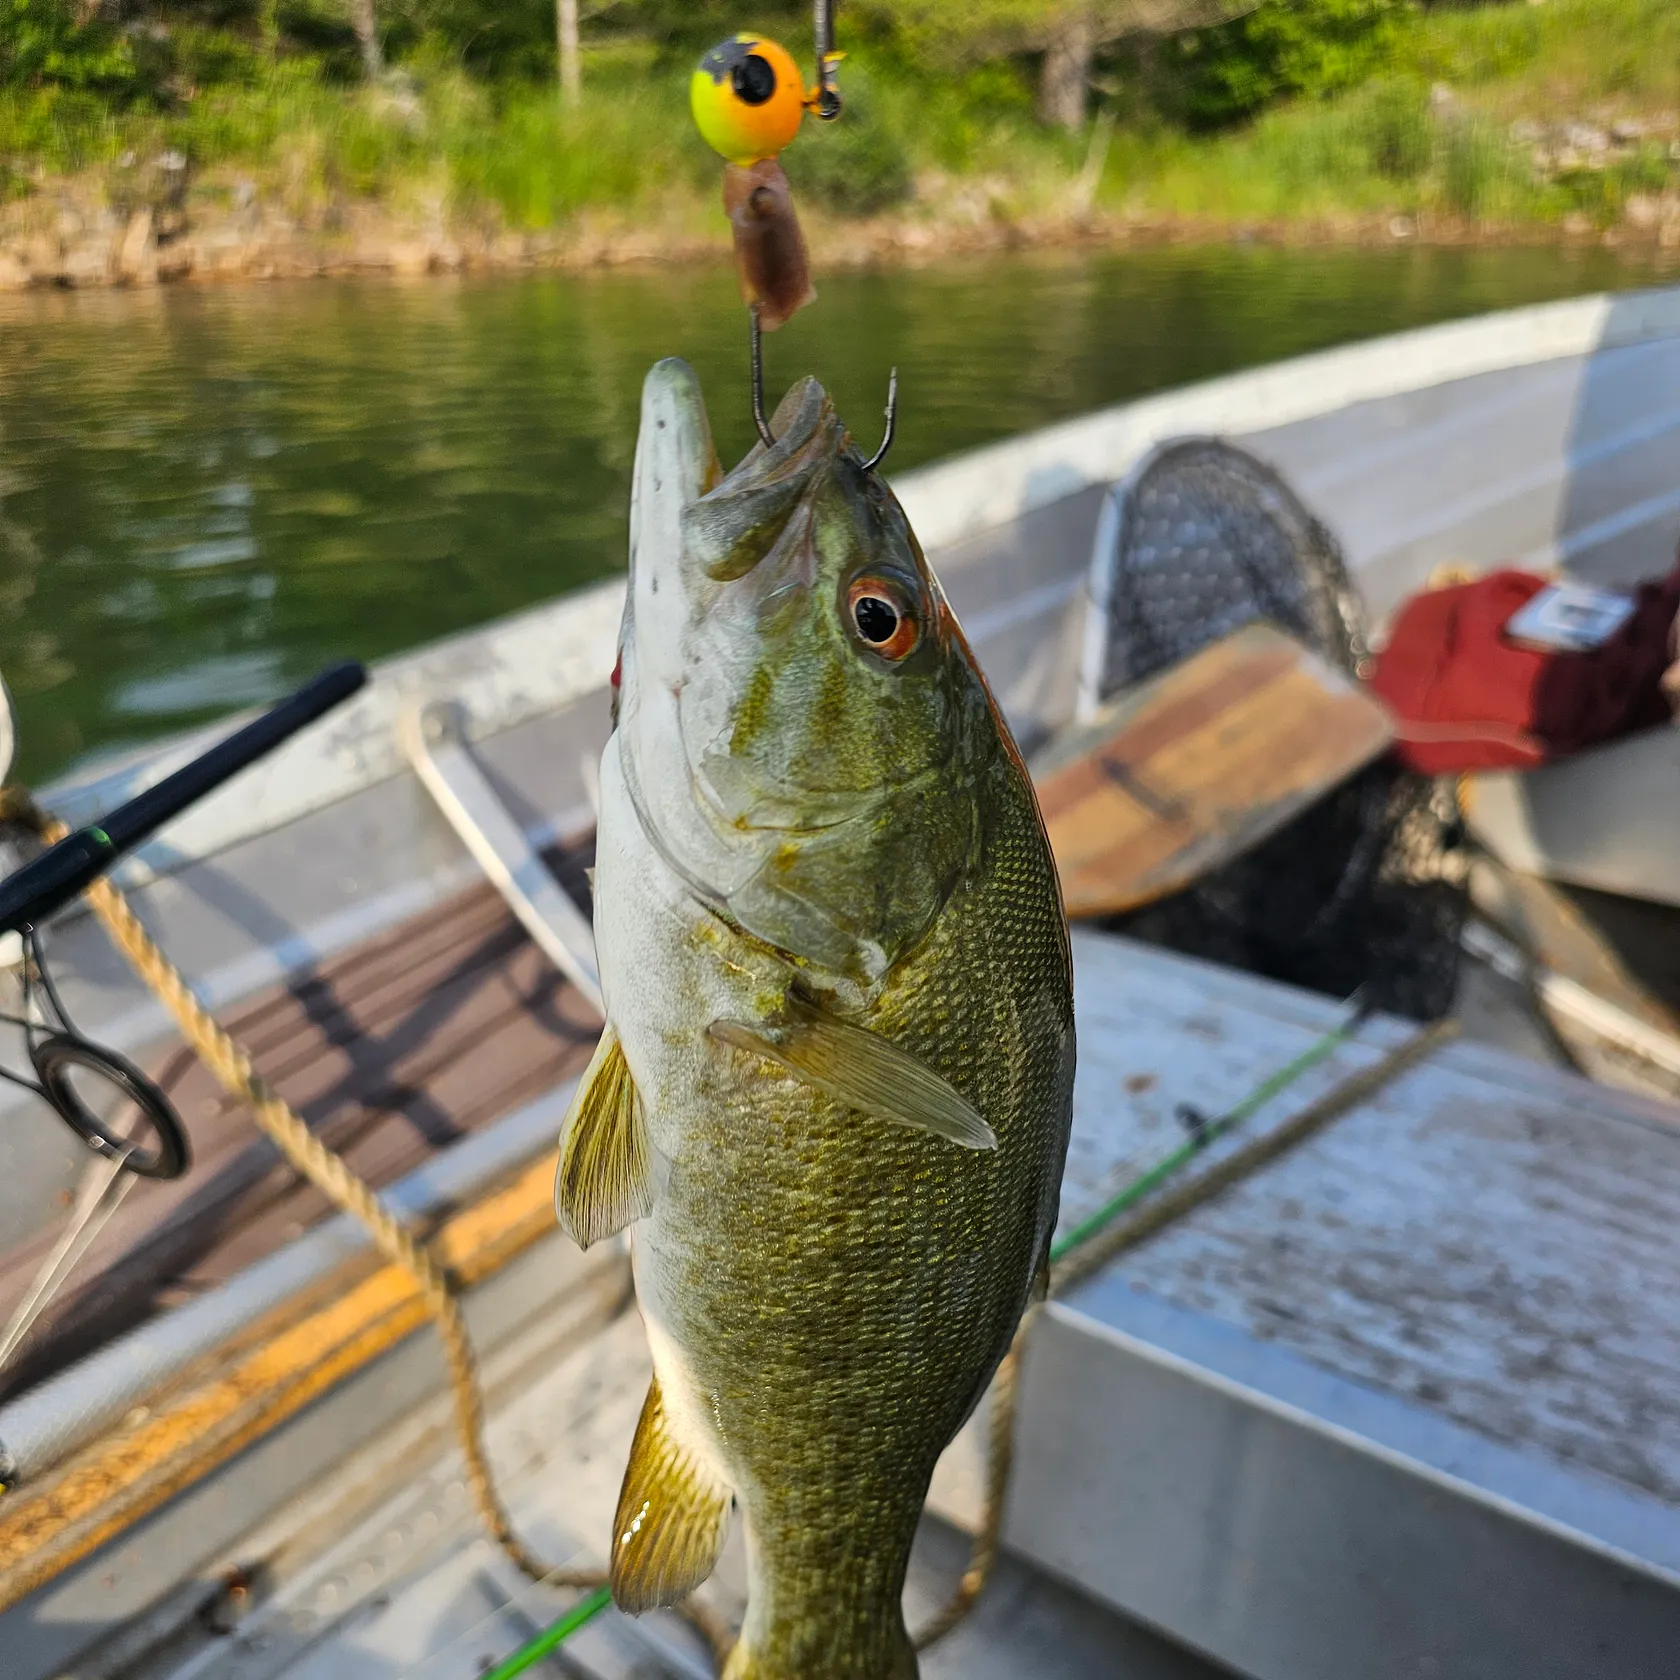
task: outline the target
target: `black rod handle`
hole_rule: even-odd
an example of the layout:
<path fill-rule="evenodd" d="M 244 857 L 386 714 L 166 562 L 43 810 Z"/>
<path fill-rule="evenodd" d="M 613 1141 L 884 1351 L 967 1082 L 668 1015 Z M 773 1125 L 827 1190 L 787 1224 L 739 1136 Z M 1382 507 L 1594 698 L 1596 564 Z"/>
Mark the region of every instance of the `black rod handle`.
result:
<path fill-rule="evenodd" d="M 360 690 L 367 681 L 366 668 L 357 661 L 332 665 L 304 687 L 198 757 L 109 813 L 102 821 L 73 832 L 0 884 L 0 934 L 45 921 L 113 866 L 119 858 L 199 800 Z"/>

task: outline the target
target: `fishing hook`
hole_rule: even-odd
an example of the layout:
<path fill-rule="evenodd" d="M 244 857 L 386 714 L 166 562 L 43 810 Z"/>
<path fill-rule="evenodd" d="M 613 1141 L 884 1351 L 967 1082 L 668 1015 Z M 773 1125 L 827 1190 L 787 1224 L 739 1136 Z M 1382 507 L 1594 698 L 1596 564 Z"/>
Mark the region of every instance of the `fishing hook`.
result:
<path fill-rule="evenodd" d="M 836 0 L 814 0 L 813 11 L 817 83 L 814 110 L 820 120 L 833 121 L 842 114 L 843 101 L 833 75 L 835 57 L 834 19 Z M 756 431 L 766 450 L 774 447 L 776 441 L 767 419 L 764 395 L 763 334 L 758 304 L 750 307 L 751 406 Z M 885 431 L 879 448 L 863 463 L 866 473 L 877 470 L 890 451 L 896 432 L 898 388 L 898 369 L 891 369 L 885 417 Z"/>
<path fill-rule="evenodd" d="M 864 471 L 868 473 L 876 470 L 885 458 L 893 443 L 896 431 L 898 388 L 898 371 L 895 365 L 890 372 L 888 397 L 885 412 L 885 429 L 881 444 L 877 450 L 864 464 Z"/>
<path fill-rule="evenodd" d="M 751 384 L 751 402 L 753 418 L 759 437 L 766 449 L 773 448 L 776 442 L 766 416 L 764 392 L 763 338 L 758 306 L 750 308 Z M 887 456 L 895 438 L 898 400 L 898 370 L 896 366 L 891 369 L 885 417 L 885 430 L 879 449 L 862 464 L 865 472 L 875 472 Z"/>

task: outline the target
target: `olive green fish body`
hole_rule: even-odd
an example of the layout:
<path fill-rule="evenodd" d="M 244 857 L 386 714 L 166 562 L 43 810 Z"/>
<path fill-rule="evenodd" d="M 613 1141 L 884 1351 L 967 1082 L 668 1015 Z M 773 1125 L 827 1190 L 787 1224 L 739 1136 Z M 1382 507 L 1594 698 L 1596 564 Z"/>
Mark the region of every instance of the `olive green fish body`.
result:
<path fill-rule="evenodd" d="M 611 1029 L 596 1062 L 619 1070 L 608 1109 L 640 1137 L 614 1216 L 597 1221 L 566 1188 L 569 1158 L 583 1184 L 597 1171 L 575 1125 L 563 1145 L 561 1211 L 593 1235 L 635 1216 L 634 1269 L 656 1368 L 614 1535 L 615 1588 L 632 1609 L 667 1600 L 709 1571 L 731 1497 L 744 1516 L 750 1568 L 748 1618 L 730 1680 L 892 1680 L 917 1673 L 900 1603 L 909 1550 L 935 1461 L 982 1395 L 1041 1273 L 1055 1216 L 1069 1122 L 1073 1060 L 1070 960 L 1054 869 L 1025 770 L 895 505 L 863 474 L 818 390 L 797 391 L 776 420 L 785 459 L 757 456 L 728 481 L 694 460 L 692 376 L 663 363 L 648 382 L 620 723 L 603 759 L 596 890 L 597 937 Z M 765 486 L 784 500 L 745 541 L 761 558 L 738 571 L 738 542 L 694 585 L 695 505 L 749 513 Z M 888 621 L 858 600 L 858 576 L 916 627 L 907 653 L 871 635 Z M 667 497 L 690 508 L 686 522 L 661 519 Z"/>

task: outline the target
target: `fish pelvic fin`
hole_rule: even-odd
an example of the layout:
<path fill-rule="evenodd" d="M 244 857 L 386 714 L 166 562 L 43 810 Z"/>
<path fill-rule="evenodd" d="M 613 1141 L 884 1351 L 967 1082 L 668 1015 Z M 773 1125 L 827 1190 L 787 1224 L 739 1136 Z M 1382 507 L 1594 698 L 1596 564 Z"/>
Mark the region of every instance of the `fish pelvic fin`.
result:
<path fill-rule="evenodd" d="M 555 1191 L 556 1212 L 563 1230 L 584 1250 L 648 1214 L 653 1206 L 652 1160 L 645 1113 L 615 1029 L 610 1023 L 604 1029 L 592 1058 L 580 1082 L 561 1127 Z"/>
<path fill-rule="evenodd" d="M 618 1502 L 610 1556 L 610 1581 L 615 1604 L 631 1615 L 673 1605 L 689 1595 L 710 1576 L 723 1545 L 731 1502 L 731 1491 L 688 1452 L 670 1432 L 656 1375 L 644 1402 Z"/>
<path fill-rule="evenodd" d="M 787 1019 L 781 1023 L 757 1025 L 728 1020 L 713 1021 L 708 1030 L 713 1039 L 771 1061 L 833 1100 L 899 1125 L 925 1130 L 967 1149 L 995 1150 L 998 1137 L 977 1110 L 946 1080 L 917 1057 L 871 1030 L 848 1023 L 801 999 L 790 999 Z"/>

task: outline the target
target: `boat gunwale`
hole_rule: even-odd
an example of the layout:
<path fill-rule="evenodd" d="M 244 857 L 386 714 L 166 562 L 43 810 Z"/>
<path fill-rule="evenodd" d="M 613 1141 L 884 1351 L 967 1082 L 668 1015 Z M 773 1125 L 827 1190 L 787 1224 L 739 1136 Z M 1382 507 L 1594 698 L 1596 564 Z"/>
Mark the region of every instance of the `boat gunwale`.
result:
<path fill-rule="evenodd" d="M 1152 446 L 1177 435 L 1251 433 L 1317 417 L 1351 405 L 1483 375 L 1680 335 L 1680 286 L 1619 294 L 1600 294 L 1470 317 L 1365 340 L 1154 393 L 967 452 L 902 475 L 893 485 L 920 540 L 949 573 L 962 569 L 961 545 L 1036 511 L 1123 477 Z M 463 739 L 475 743 L 605 690 L 625 582 L 612 578 L 376 664 L 368 690 L 169 826 L 117 869 L 116 880 L 127 889 L 145 885 L 410 770 L 398 739 L 402 716 L 414 704 L 445 693 L 461 707 Z M 72 825 L 89 821 L 158 780 L 253 712 L 159 742 L 124 761 L 51 783 L 42 801 Z"/>

